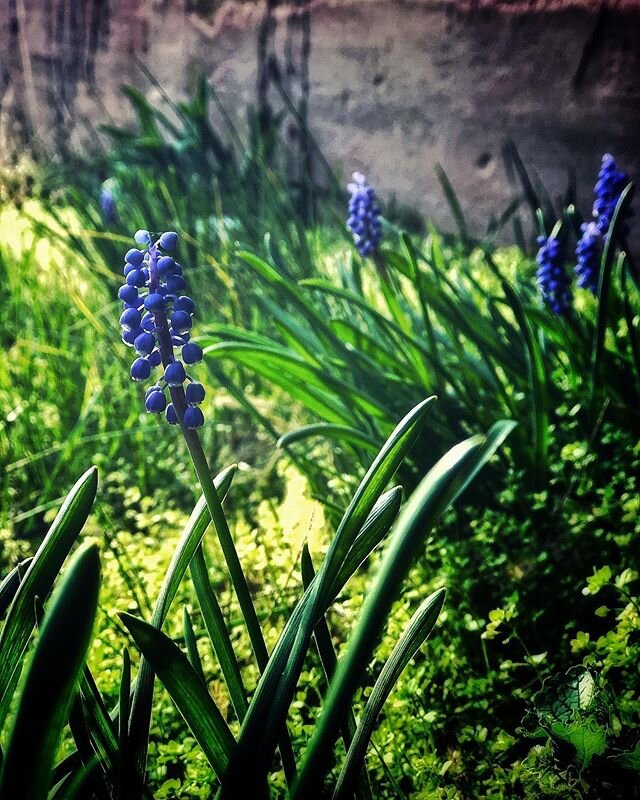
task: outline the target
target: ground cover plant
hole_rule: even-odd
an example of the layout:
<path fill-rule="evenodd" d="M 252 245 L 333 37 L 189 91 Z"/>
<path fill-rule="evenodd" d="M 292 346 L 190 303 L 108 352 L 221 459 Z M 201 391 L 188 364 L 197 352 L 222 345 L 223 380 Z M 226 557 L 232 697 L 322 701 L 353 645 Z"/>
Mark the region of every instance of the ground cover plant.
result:
<path fill-rule="evenodd" d="M 185 126 L 166 137 L 160 113 L 137 98 L 144 130 L 107 156 L 113 181 L 80 180 L 21 213 L 28 222 L 21 246 L 3 241 L 0 262 L 6 298 L 2 330 L 7 357 L 2 373 L 3 559 L 0 706 L 2 728 L 1 796 L 66 797 L 272 797 L 635 797 L 638 790 L 638 440 L 639 360 L 637 275 L 629 244 L 633 186 L 611 156 L 605 156 L 597 182 L 593 214 L 582 218 L 573 204 L 538 214 L 537 265 L 521 248 L 496 246 L 491 234 L 472 242 L 453 191 L 441 174 L 461 235 L 409 235 L 382 214 L 382 204 L 360 173 L 349 188 L 348 231 L 333 223 L 335 197 L 315 230 L 287 215 L 295 201 L 261 157 L 250 167 L 255 178 L 275 191 L 260 214 L 221 186 L 247 183 L 247 172 L 221 176 L 212 155 L 198 173 L 202 107 L 180 109 Z M 127 231 L 128 219 L 175 227 L 182 235 Z M 262 475 L 232 464 L 245 458 L 264 467 Z M 86 472 L 64 501 L 67 488 L 91 461 L 99 467 Z"/>

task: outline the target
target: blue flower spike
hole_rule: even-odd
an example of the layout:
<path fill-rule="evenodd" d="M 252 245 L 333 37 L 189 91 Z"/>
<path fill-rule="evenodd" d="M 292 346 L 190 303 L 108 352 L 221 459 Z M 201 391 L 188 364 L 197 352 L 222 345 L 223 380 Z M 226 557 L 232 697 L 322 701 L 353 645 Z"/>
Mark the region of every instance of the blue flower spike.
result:
<path fill-rule="evenodd" d="M 201 347 L 189 340 L 195 306 L 191 298 L 182 293 L 186 286 L 181 267 L 170 254 L 176 249 L 178 237 L 172 230 L 153 237 L 148 230 L 138 230 L 133 238 L 138 246 L 130 248 L 124 256 L 125 284 L 118 289 L 118 297 L 124 303 L 120 319 L 123 342 L 134 349 L 138 356 L 133 362 L 130 373 L 133 381 L 145 381 L 150 378 L 152 370 L 163 366 L 163 377 L 145 392 L 145 407 L 148 413 L 164 414 L 168 424 L 182 424 L 185 429 L 196 429 L 204 425 L 204 416 L 199 406 L 205 398 L 204 387 L 189 376 L 185 368 L 201 361 L 203 356 Z M 167 402 L 166 389 L 168 388 L 171 402 Z M 181 361 L 175 354 L 176 349 L 182 355 Z"/>
<path fill-rule="evenodd" d="M 547 238 L 542 236 L 538 238 L 539 249 L 536 259 L 538 265 L 537 278 L 542 295 L 545 301 L 556 315 L 565 315 L 571 307 L 572 299 L 570 284 L 570 278 L 565 268 L 565 259 L 561 242 L 552 234 Z"/>
<path fill-rule="evenodd" d="M 579 287 L 587 289 L 595 295 L 598 291 L 600 264 L 605 240 L 608 235 L 614 212 L 621 195 L 630 180 L 629 176 L 620 170 L 612 154 L 604 154 L 594 191 L 594 200 L 592 212 L 593 220 L 581 226 L 582 235 L 577 244 L 576 251 L 577 263 L 575 269 Z M 621 224 L 621 231 L 624 236 L 628 233 L 628 225 L 626 221 L 633 213 L 629 207 Z"/>
<path fill-rule="evenodd" d="M 354 243 L 358 251 L 362 257 L 370 256 L 377 252 L 382 238 L 382 227 L 380 219 L 381 212 L 376 202 L 376 195 L 374 189 L 367 184 L 364 174 L 355 171 L 352 176 L 352 181 L 347 187 L 351 194 L 348 206 L 348 213 L 347 226 L 353 235 Z"/>
<path fill-rule="evenodd" d="M 582 234 L 576 248 L 577 264 L 575 270 L 578 280 L 578 286 L 589 290 L 595 295 L 598 289 L 601 254 L 603 247 L 603 236 L 596 222 L 592 221 L 581 226 Z"/>

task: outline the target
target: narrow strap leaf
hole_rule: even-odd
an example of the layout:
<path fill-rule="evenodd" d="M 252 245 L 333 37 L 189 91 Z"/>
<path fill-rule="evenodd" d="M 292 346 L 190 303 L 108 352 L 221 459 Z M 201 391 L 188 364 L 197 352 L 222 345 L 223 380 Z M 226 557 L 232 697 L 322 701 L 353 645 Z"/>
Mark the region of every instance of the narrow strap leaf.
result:
<path fill-rule="evenodd" d="M 323 615 L 314 628 L 314 637 L 318 653 L 328 685 L 334 676 L 338 660 L 334 649 L 330 631 L 327 621 Z M 355 788 L 354 786 L 356 800 L 372 800 L 371 786 L 365 764 L 363 760 L 356 776 L 350 776 L 357 778 Z M 301 559 L 301 572 L 304 586 L 306 590 L 315 577 L 315 571 L 308 547 L 305 542 L 302 550 Z M 349 750 L 356 730 L 356 721 L 351 707 L 349 707 L 341 733 L 346 749 Z"/>
<path fill-rule="evenodd" d="M 11 702 L 12 691 L 19 677 L 24 653 L 35 624 L 34 605 L 37 596 L 43 601 L 49 594 L 56 578 L 65 560 L 81 531 L 92 508 L 97 488 L 97 468 L 91 467 L 76 483 L 67 496 L 48 532 L 33 558 L 16 592 L 0 636 L 0 651 L 2 655 L 0 662 L 0 730 L 5 723 Z"/>
<path fill-rule="evenodd" d="M 343 800 L 349 796 L 349 791 L 361 768 L 378 717 L 385 703 L 402 672 L 431 633 L 439 615 L 444 598 L 439 590 L 427 597 L 412 617 L 378 676 L 357 727 L 334 791 L 333 800 Z"/>
<path fill-rule="evenodd" d="M 434 398 L 429 398 L 413 408 L 397 426 L 363 478 L 344 516 L 317 577 L 308 593 L 292 616 L 275 648 L 251 702 L 229 770 L 229 785 L 240 787 L 246 796 L 251 796 L 268 769 L 280 733 L 284 726 L 288 710 L 309 644 L 313 628 L 319 617 L 324 611 L 338 574 L 353 543 L 386 486 L 421 433 L 425 418 Z M 253 759 L 254 769 L 252 774 L 248 774 L 244 766 L 249 758 Z"/>
<path fill-rule="evenodd" d="M 183 607 L 183 629 L 186 649 L 189 661 L 202 682 L 206 684 L 206 680 L 202 664 L 198 650 L 196 637 L 187 607 Z"/>
<path fill-rule="evenodd" d="M 221 779 L 226 769 L 235 741 L 223 717 L 208 691 L 186 657 L 166 635 L 153 626 L 126 613 L 120 613 L 120 617 L 140 650 L 162 682 L 206 756 L 216 776 Z"/>
<path fill-rule="evenodd" d="M 205 625 L 215 654 L 217 658 L 227 685 L 234 709 L 240 722 L 244 719 L 248 707 L 247 694 L 227 629 L 222 612 L 210 584 L 203 548 L 199 547 L 191 563 L 190 570 L 194 587 Z"/>
<path fill-rule="evenodd" d="M 80 675 L 90 641 L 96 613 L 100 576 L 100 565 L 97 545 L 90 545 L 77 553 L 65 575 L 46 613 L 20 698 L 16 715 L 10 733 L 0 775 L 0 797 L 40 800 L 47 795 L 50 775 L 64 725 L 67 721 L 73 693 Z"/>
<path fill-rule="evenodd" d="M 204 536 L 211 519 L 206 501 L 203 495 L 196 505 L 173 555 L 157 599 L 151 623 L 157 628 L 161 628 L 192 558 Z M 143 656 L 132 697 L 131 719 L 129 729 L 129 740 L 134 766 L 139 784 L 144 783 L 154 683 L 153 671 Z M 221 472 L 213 481 L 222 499 L 226 495 L 236 471 L 236 466 L 232 465 Z"/>
<path fill-rule="evenodd" d="M 423 480 L 412 496 L 401 514 L 375 580 L 351 637 L 347 651 L 339 666 L 329 690 L 323 710 L 308 748 L 293 791 L 293 800 L 306 800 L 317 795 L 331 750 L 345 711 L 368 663 L 393 602 L 425 536 L 433 527 L 441 514 L 460 494 L 496 450 L 512 427 L 507 424 L 496 431 L 492 430 L 487 438 L 473 437 L 457 445 L 442 457 Z M 440 590 L 441 599 L 444 600 L 444 590 Z"/>

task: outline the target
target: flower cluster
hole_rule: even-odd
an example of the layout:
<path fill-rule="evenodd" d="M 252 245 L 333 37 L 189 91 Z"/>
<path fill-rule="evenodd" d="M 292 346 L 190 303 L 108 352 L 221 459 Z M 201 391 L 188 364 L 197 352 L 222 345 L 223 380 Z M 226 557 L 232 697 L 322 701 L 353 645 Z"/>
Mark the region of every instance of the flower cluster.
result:
<path fill-rule="evenodd" d="M 623 190 L 629 182 L 629 176 L 620 170 L 611 154 L 605 154 L 602 159 L 602 163 L 594 191 L 593 220 L 581 226 L 582 235 L 576 249 L 578 285 L 596 294 L 598 290 L 600 262 L 605 238 L 609 231 L 615 209 Z M 626 232 L 627 224 L 623 222 L 622 232 Z M 630 216 L 630 209 L 625 216 Z"/>
<path fill-rule="evenodd" d="M 620 170 L 611 154 L 605 154 L 602 159 L 602 164 L 595 187 L 595 197 L 593 207 L 593 214 L 602 236 L 608 232 L 617 203 L 624 189 L 629 182 L 629 176 Z"/>
<path fill-rule="evenodd" d="M 537 276 L 538 282 L 544 298 L 555 314 L 561 315 L 567 312 L 571 305 L 572 298 L 570 286 L 570 279 L 565 269 L 565 260 L 561 242 L 556 238 L 552 236 L 547 238 L 539 236 L 538 241 L 540 247 L 536 259 L 538 265 Z"/>
<path fill-rule="evenodd" d="M 170 254 L 175 250 L 178 236 L 175 232 L 165 232 L 154 241 L 149 231 L 139 230 L 134 237 L 139 247 L 130 249 L 126 254 L 124 268 L 125 282 L 118 292 L 118 297 L 123 301 L 124 309 L 120 317 L 123 342 L 134 349 L 138 355 L 131 367 L 130 374 L 134 381 L 145 381 L 150 377 L 152 370 L 162 365 L 164 369 L 163 378 L 146 391 L 145 406 L 149 413 L 166 413 L 166 420 L 172 424 L 182 423 L 186 428 L 199 428 L 205 423 L 200 407 L 205 395 L 203 386 L 193 381 L 186 373 L 185 365 L 192 365 L 202 360 L 203 354 L 201 347 L 189 340 L 195 306 L 191 298 L 182 293 L 186 287 L 181 266 Z M 165 392 L 168 387 L 172 402 L 167 403 Z M 175 357 L 174 348 L 181 352 L 181 360 Z"/>
<path fill-rule="evenodd" d="M 577 244 L 576 251 L 577 263 L 575 269 L 578 280 L 578 287 L 587 289 L 596 295 L 598 289 L 600 261 L 602 250 L 603 237 L 597 223 L 593 221 L 581 225 L 582 235 Z"/>
<path fill-rule="evenodd" d="M 378 250 L 382 236 L 382 228 L 380 220 L 380 210 L 376 203 L 376 197 L 374 189 L 366 183 L 365 176 L 358 172 L 353 172 L 352 181 L 347 187 L 351 194 L 348 209 L 349 216 L 347 222 L 348 229 L 352 232 L 355 244 L 361 256 L 366 257 Z"/>

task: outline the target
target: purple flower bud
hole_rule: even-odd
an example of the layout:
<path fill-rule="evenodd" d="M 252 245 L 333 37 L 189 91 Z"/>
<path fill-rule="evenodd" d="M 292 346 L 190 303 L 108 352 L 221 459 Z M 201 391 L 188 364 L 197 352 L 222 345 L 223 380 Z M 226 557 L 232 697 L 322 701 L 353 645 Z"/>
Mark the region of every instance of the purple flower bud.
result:
<path fill-rule="evenodd" d="M 170 231 L 164 233 L 160 236 L 159 243 L 164 250 L 171 251 L 174 249 L 177 243 L 178 236 L 176 232 Z"/>
<path fill-rule="evenodd" d="M 134 235 L 134 240 L 140 245 L 146 245 L 150 243 L 151 237 L 149 231 L 143 230 L 138 230 Z"/>
<path fill-rule="evenodd" d="M 165 370 L 164 377 L 165 380 L 169 386 L 179 386 L 183 384 L 186 379 L 186 373 L 183 365 L 181 361 L 175 361 L 168 365 Z"/>
<path fill-rule="evenodd" d="M 152 293 L 147 296 L 144 301 L 144 306 L 147 311 L 155 312 L 159 312 L 164 310 L 166 304 L 165 299 L 161 294 L 157 293 Z"/>
<path fill-rule="evenodd" d="M 140 328 L 141 318 L 141 313 L 134 308 L 126 308 L 122 313 L 120 317 L 120 324 L 125 330 L 129 331 Z"/>
<path fill-rule="evenodd" d="M 187 384 L 185 391 L 186 401 L 188 405 L 196 405 L 202 403 L 205 397 L 205 390 L 202 384 L 194 382 Z"/>
<path fill-rule="evenodd" d="M 148 360 L 153 369 L 161 364 L 161 354 L 159 348 L 151 352 L 148 357 Z"/>
<path fill-rule="evenodd" d="M 152 352 L 155 346 L 155 338 L 152 333 L 143 332 L 134 340 L 134 348 L 139 354 L 147 356 Z"/>
<path fill-rule="evenodd" d="M 149 378 L 151 371 L 151 366 L 146 358 L 138 358 L 133 363 L 130 370 L 131 378 L 135 381 L 143 381 Z"/>
<path fill-rule="evenodd" d="M 201 347 L 195 343 L 189 342 L 182 347 L 182 357 L 185 363 L 189 365 L 195 364 L 203 360 L 203 352 Z"/>
<path fill-rule="evenodd" d="M 159 258 L 157 263 L 158 273 L 162 275 L 172 274 L 175 267 L 175 261 L 169 256 L 164 256 Z"/>
<path fill-rule="evenodd" d="M 192 315 L 195 311 L 195 305 L 193 301 L 190 297 L 186 296 L 179 296 L 174 302 L 174 307 L 173 305 L 175 311 L 184 311 Z"/>
<path fill-rule="evenodd" d="M 139 249 L 131 248 L 125 255 L 125 261 L 137 267 L 141 265 L 143 261 L 144 255 Z"/>
<path fill-rule="evenodd" d="M 145 405 L 147 412 L 152 413 L 160 413 L 164 412 L 167 404 L 165 394 L 161 389 L 150 393 L 146 398 Z"/>
<path fill-rule="evenodd" d="M 192 324 L 190 315 L 185 311 L 176 310 L 171 316 L 171 325 L 174 330 L 179 333 L 187 331 L 191 328 Z"/>
<path fill-rule="evenodd" d="M 169 424 L 174 424 L 174 425 L 179 423 L 179 421 L 175 407 L 170 402 L 166 409 L 166 419 Z"/>
<path fill-rule="evenodd" d="M 192 429 L 196 429 L 204 425 L 204 417 L 201 409 L 197 406 L 188 406 L 185 410 L 183 420 L 185 427 Z"/>
<path fill-rule="evenodd" d="M 134 305 L 139 299 L 137 287 L 126 284 L 121 286 L 118 292 L 118 297 L 124 302 L 130 305 Z"/>
<path fill-rule="evenodd" d="M 145 286 L 147 278 L 145 276 L 143 271 L 138 269 L 133 269 L 127 273 L 126 278 L 126 283 L 131 286 L 134 286 L 140 288 Z"/>

